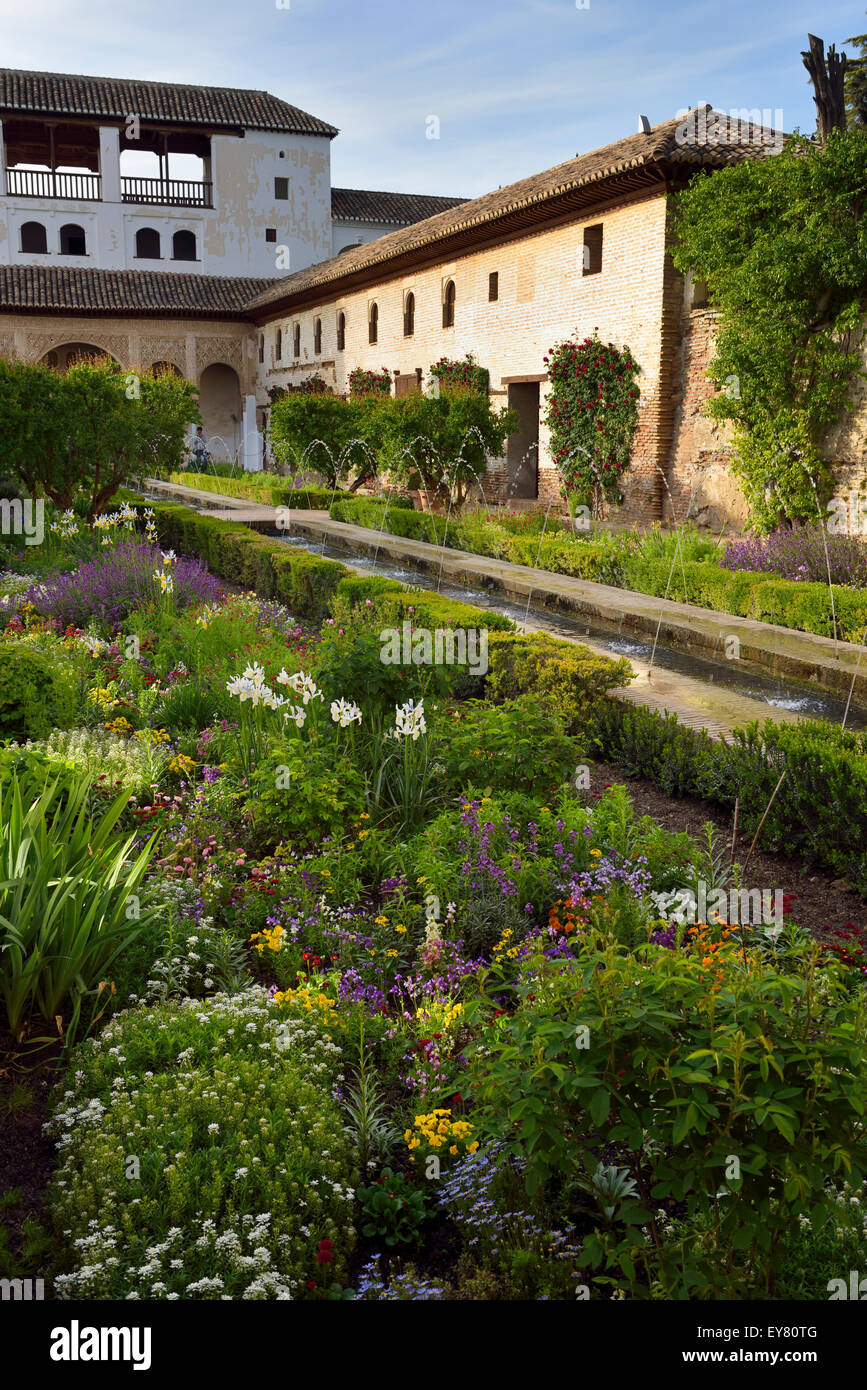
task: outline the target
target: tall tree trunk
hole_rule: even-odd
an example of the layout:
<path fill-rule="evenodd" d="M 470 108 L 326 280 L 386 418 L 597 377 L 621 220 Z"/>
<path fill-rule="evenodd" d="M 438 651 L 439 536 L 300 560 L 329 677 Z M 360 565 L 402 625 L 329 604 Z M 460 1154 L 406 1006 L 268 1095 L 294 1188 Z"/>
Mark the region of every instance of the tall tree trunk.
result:
<path fill-rule="evenodd" d="M 845 128 L 846 122 L 844 83 L 847 58 L 845 53 L 838 55 L 833 44 L 829 47 L 826 61 L 824 41 L 814 35 L 808 35 L 809 52 L 802 52 L 802 60 L 811 80 L 818 117 L 818 132 L 820 140 L 826 141 L 832 130 Z"/>

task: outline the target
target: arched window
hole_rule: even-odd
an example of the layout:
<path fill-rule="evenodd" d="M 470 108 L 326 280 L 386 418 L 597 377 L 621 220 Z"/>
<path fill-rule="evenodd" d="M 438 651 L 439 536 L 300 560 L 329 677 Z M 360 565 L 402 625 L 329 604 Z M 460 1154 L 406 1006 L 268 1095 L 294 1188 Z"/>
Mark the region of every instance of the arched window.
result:
<path fill-rule="evenodd" d="M 282 330 L 278 328 L 276 331 L 275 348 L 275 361 L 280 361 L 282 358 Z"/>
<path fill-rule="evenodd" d="M 300 358 L 301 352 L 301 328 L 299 323 L 295 323 L 293 330 L 293 354 L 296 359 Z"/>
<path fill-rule="evenodd" d="M 314 355 L 318 357 L 322 352 L 322 326 L 321 319 L 317 318 L 314 322 Z"/>
<path fill-rule="evenodd" d="M 415 295 L 410 291 L 406 296 L 404 310 L 404 336 L 409 337 L 414 335 Z"/>
<path fill-rule="evenodd" d="M 21 252 L 33 254 L 47 254 L 47 236 L 45 226 L 39 222 L 29 221 L 22 224 L 20 231 L 20 248 Z"/>
<path fill-rule="evenodd" d="M 346 329 L 346 316 L 344 312 L 339 312 L 337 319 L 337 351 L 345 351 Z"/>
<path fill-rule="evenodd" d="M 192 231 L 182 230 L 174 233 L 172 242 L 173 250 L 172 258 L 176 260 L 193 261 L 197 259 L 196 237 Z"/>
<path fill-rule="evenodd" d="M 259 334 L 258 347 L 258 360 L 260 364 L 264 364 L 265 350 L 265 339 L 264 334 Z"/>
<path fill-rule="evenodd" d="M 453 280 L 449 280 L 446 286 L 443 303 L 443 328 L 449 328 L 454 327 L 455 317 L 455 303 L 456 295 L 455 284 Z"/>
<path fill-rule="evenodd" d="M 370 304 L 369 315 L 369 344 L 375 344 L 378 340 L 378 306 L 376 302 Z"/>
<path fill-rule="evenodd" d="M 76 224 L 66 224 L 60 228 L 60 254 L 82 256 L 86 255 L 86 240 L 84 228 Z"/>
<path fill-rule="evenodd" d="M 144 259 L 161 259 L 161 246 L 159 232 L 151 228 L 141 228 L 136 233 L 136 257 Z"/>

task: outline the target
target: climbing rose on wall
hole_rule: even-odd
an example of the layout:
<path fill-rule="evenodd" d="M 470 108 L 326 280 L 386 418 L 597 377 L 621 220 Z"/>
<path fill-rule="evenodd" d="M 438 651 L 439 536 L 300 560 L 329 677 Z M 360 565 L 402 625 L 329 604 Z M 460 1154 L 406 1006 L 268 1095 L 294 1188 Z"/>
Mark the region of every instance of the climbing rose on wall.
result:
<path fill-rule="evenodd" d="M 545 422 L 550 432 L 552 458 L 561 475 L 570 506 L 593 504 L 594 514 L 599 515 L 603 499 L 619 505 L 623 499 L 619 480 L 629 463 L 640 394 L 637 382 L 640 370 L 630 349 L 602 342 L 595 333 L 581 342 L 566 341 L 553 347 L 543 359 L 548 370 L 550 386 L 546 404 Z"/>
<path fill-rule="evenodd" d="M 391 374 L 387 368 L 382 368 L 380 372 L 355 367 L 349 375 L 350 396 L 357 397 L 372 395 L 391 395 Z"/>

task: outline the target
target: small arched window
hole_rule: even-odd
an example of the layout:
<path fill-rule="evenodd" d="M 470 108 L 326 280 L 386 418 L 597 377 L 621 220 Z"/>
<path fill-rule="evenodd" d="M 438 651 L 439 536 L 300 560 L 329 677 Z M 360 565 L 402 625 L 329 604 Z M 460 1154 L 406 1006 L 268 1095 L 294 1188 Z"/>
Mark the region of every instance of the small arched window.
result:
<path fill-rule="evenodd" d="M 454 327 L 455 319 L 455 303 L 456 295 L 455 284 L 453 280 L 449 280 L 446 286 L 443 303 L 443 328 L 449 328 Z"/>
<path fill-rule="evenodd" d="M 174 233 L 172 241 L 173 252 L 171 257 L 175 260 L 195 261 L 197 257 L 196 237 L 192 231 L 182 230 Z"/>
<path fill-rule="evenodd" d="M 295 323 L 293 330 L 293 354 L 296 359 L 300 358 L 301 352 L 301 328 L 299 323 Z"/>
<path fill-rule="evenodd" d="M 136 257 L 143 259 L 161 259 L 161 252 L 160 234 L 153 228 L 141 228 L 136 233 Z"/>
<path fill-rule="evenodd" d="M 322 326 L 321 319 L 317 318 L 314 322 L 314 355 L 318 357 L 322 352 Z"/>
<path fill-rule="evenodd" d="M 337 319 L 337 351 L 345 351 L 346 329 L 346 316 L 344 312 L 339 312 Z"/>
<path fill-rule="evenodd" d="M 370 305 L 369 316 L 369 344 L 375 344 L 378 340 L 378 306 L 375 301 Z"/>
<path fill-rule="evenodd" d="M 29 221 L 22 224 L 20 232 L 20 250 L 25 253 L 36 254 L 47 254 L 47 236 L 45 226 L 39 222 Z"/>
<path fill-rule="evenodd" d="M 66 224 L 60 228 L 60 254 L 82 256 L 86 255 L 86 240 L 84 228 L 76 224 Z"/>
<path fill-rule="evenodd" d="M 405 337 L 410 337 L 414 335 L 415 294 L 411 291 L 406 295 L 404 310 L 404 327 L 403 331 Z"/>
<path fill-rule="evenodd" d="M 280 361 L 282 358 L 282 330 L 278 328 L 276 331 L 275 348 L 275 361 Z"/>

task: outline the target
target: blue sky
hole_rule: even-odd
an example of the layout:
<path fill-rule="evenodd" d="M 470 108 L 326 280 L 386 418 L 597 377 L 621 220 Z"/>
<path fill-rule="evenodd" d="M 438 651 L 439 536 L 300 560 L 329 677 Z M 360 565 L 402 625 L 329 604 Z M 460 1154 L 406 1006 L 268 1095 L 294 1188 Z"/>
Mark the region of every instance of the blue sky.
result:
<path fill-rule="evenodd" d="M 721 4 L 680 0 L 593 0 L 582 10 L 571 0 L 291 0 L 280 10 L 277 0 L 139 0 L 129 5 L 112 0 L 0 0 L 3 66 L 269 90 L 341 128 L 332 148 L 332 182 L 346 186 L 474 196 L 634 132 L 640 112 L 655 123 L 706 100 L 721 108 L 782 108 L 785 128 L 815 129 L 814 106 L 800 55 L 810 31 L 841 47 L 849 34 L 867 31 L 866 3 L 728 0 Z M 431 115 L 439 119 L 439 139 L 425 138 Z"/>

